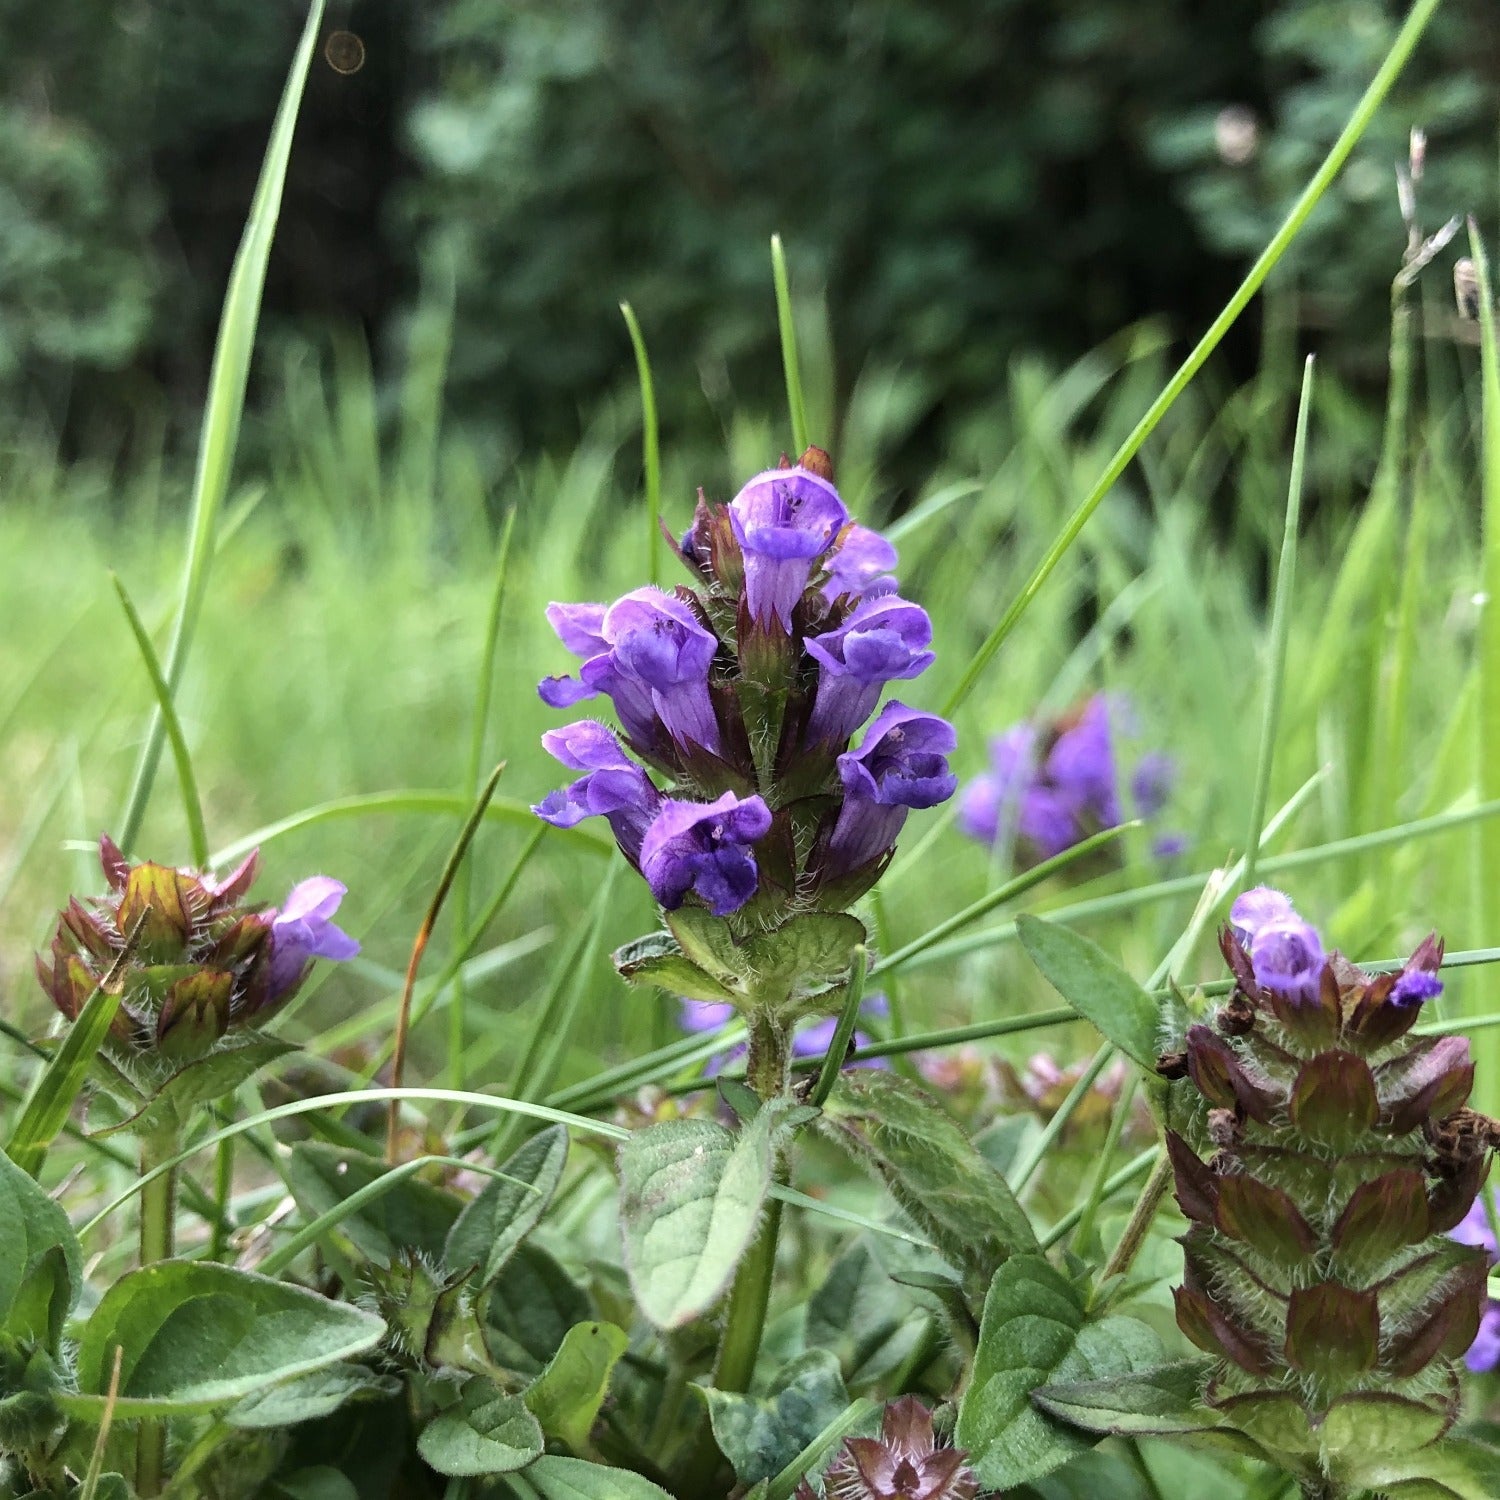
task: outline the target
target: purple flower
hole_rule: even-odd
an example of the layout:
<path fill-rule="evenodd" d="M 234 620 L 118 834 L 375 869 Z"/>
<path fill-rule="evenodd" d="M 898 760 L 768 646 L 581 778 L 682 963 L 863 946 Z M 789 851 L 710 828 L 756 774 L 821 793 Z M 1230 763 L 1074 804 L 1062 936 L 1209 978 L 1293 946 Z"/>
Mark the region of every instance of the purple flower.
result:
<path fill-rule="evenodd" d="M 792 614 L 808 584 L 815 562 L 827 552 L 848 520 L 848 512 L 832 484 L 802 468 L 768 470 L 750 480 L 728 506 L 732 527 L 744 555 L 746 600 L 751 617 L 764 628 L 774 619 L 789 634 Z"/>
<path fill-rule="evenodd" d="M 991 769 L 975 777 L 964 790 L 958 814 L 959 827 L 967 834 L 986 843 L 993 843 L 1000 837 L 1002 821 L 1014 823 L 1022 796 L 1035 779 L 1036 731 L 1030 724 L 1021 723 L 992 740 L 990 746 Z"/>
<path fill-rule="evenodd" d="M 1175 760 L 1165 752 L 1153 751 L 1142 756 L 1132 775 L 1131 784 L 1132 798 L 1140 817 L 1148 819 L 1156 816 L 1166 804 L 1176 777 Z"/>
<path fill-rule="evenodd" d="M 348 888 L 342 882 L 323 875 L 299 881 L 291 890 L 282 908 L 265 913 L 271 920 L 271 956 L 269 972 L 270 998 L 272 1002 L 286 994 L 299 982 L 312 959 L 348 960 L 360 952 L 360 945 L 331 920 Z"/>
<path fill-rule="evenodd" d="M 661 798 L 646 773 L 627 756 L 614 733 L 598 721 L 585 720 L 543 734 L 542 746 L 565 766 L 588 773 L 567 787 L 554 791 L 531 809 L 540 817 L 558 827 L 571 827 L 589 815 L 605 816 L 623 852 L 633 863 L 639 860 L 643 838 L 658 809 Z"/>
<path fill-rule="evenodd" d="M 862 600 L 837 629 L 805 640 L 806 652 L 819 664 L 819 679 L 808 731 L 809 741 L 831 745 L 842 745 L 873 711 L 885 682 L 916 677 L 935 659 L 929 647 L 933 629 L 925 610 L 892 594 Z"/>
<path fill-rule="evenodd" d="M 693 1033 L 715 1032 L 735 1018 L 735 1007 L 727 1002 L 698 1001 L 680 999 L 679 1023 L 684 1030 Z M 792 1056 L 802 1058 L 819 1057 L 826 1053 L 833 1040 L 838 1017 L 826 1017 L 796 1032 L 791 1048 Z M 862 1016 L 883 1019 L 888 1015 L 888 1001 L 883 993 L 876 991 L 865 997 L 859 1010 Z M 713 1077 L 726 1066 L 744 1056 L 746 1048 L 741 1044 L 710 1059 L 704 1072 Z M 869 1045 L 871 1039 L 866 1033 L 856 1030 L 853 1044 L 859 1048 Z M 886 1069 L 889 1065 L 885 1058 L 876 1058 L 861 1065 Z"/>
<path fill-rule="evenodd" d="M 1290 898 L 1278 890 L 1262 886 L 1243 893 L 1237 897 L 1230 910 L 1230 924 L 1242 943 L 1249 944 L 1262 927 L 1270 923 L 1296 920 L 1296 913 Z"/>
<path fill-rule="evenodd" d="M 1077 723 L 1059 735 L 1045 761 L 1045 773 L 1052 786 L 1080 812 L 1090 816 L 1100 829 L 1114 827 L 1123 821 L 1117 791 L 1117 777 L 1109 724 L 1110 705 L 1106 695 L 1099 694 L 1089 701 Z"/>
<path fill-rule="evenodd" d="M 726 916 L 744 905 L 755 893 L 758 871 L 749 846 L 769 832 L 772 820 L 769 809 L 759 795 L 741 799 L 730 791 L 708 804 L 664 799 L 644 838 L 641 851 L 641 870 L 662 908 L 676 910 L 690 891 L 696 892 L 715 915 Z"/>
<path fill-rule="evenodd" d="M 1391 991 L 1390 999 L 1393 1004 L 1418 1004 L 1439 995 L 1443 989 L 1443 983 L 1435 974 L 1420 970 L 1408 970 L 1403 972 Z"/>
<path fill-rule="evenodd" d="M 883 577 L 896 568 L 898 559 L 895 547 L 878 532 L 859 523 L 850 523 L 841 534 L 839 544 L 826 563 L 828 576 L 821 589 L 825 599 L 831 603 L 842 594 L 861 596 L 895 587 L 894 580 Z"/>
<path fill-rule="evenodd" d="M 1500 1365 L 1500 1302 L 1487 1300 L 1477 1334 L 1466 1355 L 1466 1365 L 1475 1373 L 1489 1372 Z M 1484 1249 L 1492 1266 L 1500 1260 L 1500 1247 L 1497 1243 L 1486 1207 L 1486 1195 L 1492 1190 L 1482 1189 L 1463 1220 L 1449 1232 L 1451 1238 L 1462 1244 Z"/>
<path fill-rule="evenodd" d="M 893 700 L 886 704 L 867 731 L 859 750 L 839 755 L 836 768 L 846 793 L 828 844 L 829 865 L 839 875 L 856 869 L 890 851 L 910 809 L 932 807 L 948 799 L 956 788 L 956 777 L 950 772 L 945 754 L 955 747 L 956 736 L 950 723 L 934 715 L 919 712 Z"/>
<path fill-rule="evenodd" d="M 1293 915 L 1276 920 L 1268 921 L 1259 926 L 1248 947 L 1256 981 L 1264 988 L 1304 1002 L 1314 1002 L 1318 998 L 1325 957 L 1320 938 L 1315 928 Z"/>
<path fill-rule="evenodd" d="M 697 745 L 713 754 L 720 750 L 719 732 L 708 685 L 709 670 L 718 647 L 717 637 L 703 626 L 689 604 L 652 586 L 625 595 L 613 605 L 548 605 L 548 618 L 565 646 L 585 659 L 578 678 L 548 677 L 539 686 L 539 694 L 550 707 L 568 707 L 602 692 L 612 700 L 628 739 L 648 751 L 662 749 L 661 726 L 681 746 Z"/>

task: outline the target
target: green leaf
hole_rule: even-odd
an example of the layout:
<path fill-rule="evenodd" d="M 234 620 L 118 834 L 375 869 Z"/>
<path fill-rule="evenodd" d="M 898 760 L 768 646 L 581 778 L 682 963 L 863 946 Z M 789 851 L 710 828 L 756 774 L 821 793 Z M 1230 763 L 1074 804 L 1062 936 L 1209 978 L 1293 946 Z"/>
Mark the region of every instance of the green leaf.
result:
<path fill-rule="evenodd" d="M 1381 1461 L 1351 1472 L 1349 1482 L 1395 1500 L 1493 1500 L 1500 1492 L 1500 1451 L 1470 1439 L 1454 1438 L 1423 1448 L 1399 1461 Z"/>
<path fill-rule="evenodd" d="M 955 1266 L 962 1269 L 976 1306 L 995 1271 L 1013 1252 L 1037 1250 L 1035 1232 L 1002 1175 L 979 1153 L 956 1122 L 920 1088 L 896 1074 L 863 1068 L 845 1073 L 829 1098 L 824 1114 L 840 1142 L 882 1179 L 894 1198 Z"/>
<path fill-rule="evenodd" d="M 836 1355 L 825 1349 L 812 1349 L 782 1368 L 769 1384 L 775 1395 L 756 1397 L 704 1388 L 702 1393 L 708 1404 L 714 1437 L 742 1484 L 753 1484 L 776 1475 L 845 1410 L 849 1403 Z"/>
<path fill-rule="evenodd" d="M 410 1250 L 437 1259 L 460 1213 L 460 1200 L 453 1194 L 409 1176 L 341 1220 L 336 1228 L 364 1257 L 383 1267 L 389 1267 Z M 379 1156 L 317 1142 L 299 1142 L 293 1147 L 282 1174 L 303 1218 L 313 1220 L 386 1175 L 390 1170 Z"/>
<path fill-rule="evenodd" d="M 1018 938 L 1033 962 L 1062 998 L 1117 1048 L 1154 1078 L 1158 1052 L 1160 1015 L 1156 1001 L 1094 942 L 1070 929 L 1023 913 L 1015 919 Z"/>
<path fill-rule="evenodd" d="M 77 1300 L 83 1281 L 81 1248 L 66 1214 L 23 1169 L 4 1156 L 0 1156 L 0 1330 L 15 1337 L 43 1341 L 51 1352 L 57 1349 L 64 1321 Z"/>
<path fill-rule="evenodd" d="M 326 1465 L 318 1465 L 298 1470 L 294 1473 L 274 1480 L 275 1492 L 289 1500 L 359 1500 L 359 1491 L 349 1478 L 336 1469 Z"/>
<path fill-rule="evenodd" d="M 525 1402 L 548 1436 L 559 1438 L 577 1451 L 585 1448 L 607 1392 L 612 1371 L 629 1344 L 628 1333 L 611 1323 L 592 1322 L 579 1324 L 570 1329 L 549 1365 L 522 1395 Z"/>
<path fill-rule="evenodd" d="M 607 1467 L 572 1458 L 544 1455 L 527 1469 L 525 1479 L 543 1500 L 674 1500 L 666 1491 L 632 1471 Z"/>
<path fill-rule="evenodd" d="M 800 991 L 824 989 L 844 979 L 850 970 L 854 949 L 868 941 L 867 931 L 858 919 L 846 913 L 807 912 L 792 917 L 773 930 L 752 936 L 744 946 L 758 985 L 784 980 L 795 982 Z"/>
<path fill-rule="evenodd" d="M 347 1304 L 334 1302 L 294 1286 L 210 1262 L 162 1261 L 128 1274 L 107 1291 L 83 1328 L 76 1360 L 80 1395 L 64 1398 L 64 1406 L 95 1417 L 102 1411 L 116 1346 L 124 1349 L 116 1416 L 130 1417 L 210 1410 L 236 1402 L 299 1375 L 347 1361 L 373 1348 L 386 1330 L 382 1319 Z"/>
<path fill-rule="evenodd" d="M 672 1120 L 634 1133 L 620 1151 L 621 1194 L 620 1205 L 626 1265 L 643 1313 L 660 1328 L 679 1328 L 714 1305 L 725 1292 L 738 1262 L 754 1237 L 772 1173 L 772 1130 L 779 1111 L 769 1103 L 736 1135 L 710 1120 Z"/>
<path fill-rule="evenodd" d="M 555 1258 L 532 1241 L 523 1243 L 501 1272 L 484 1305 L 483 1332 L 490 1351 L 499 1364 L 522 1373 L 540 1371 L 556 1354 L 573 1325 L 588 1321 L 594 1314 L 590 1299 Z"/>
<path fill-rule="evenodd" d="M 733 982 L 744 979 L 749 971 L 748 954 L 735 943 L 729 924 L 701 907 L 682 906 L 664 917 L 685 958 L 716 979 L 735 987 Z"/>
<path fill-rule="evenodd" d="M 1096 1434 L 1167 1435 L 1190 1433 L 1222 1425 L 1222 1416 L 1202 1402 L 1202 1394 L 1216 1365 L 1211 1358 L 1193 1358 L 1143 1371 L 1103 1379 L 1049 1384 L 1034 1391 L 1033 1402 L 1044 1410 Z"/>
<path fill-rule="evenodd" d="M 733 1002 L 737 997 L 713 976 L 690 961 L 679 949 L 675 940 L 667 934 L 652 934 L 625 945 L 613 953 L 612 960 L 620 975 L 633 985 L 653 985 L 690 999 L 718 1002 Z"/>
<path fill-rule="evenodd" d="M 873 1386 L 899 1369 L 926 1335 L 930 1320 L 890 1277 L 865 1239 L 857 1240 L 839 1256 L 807 1302 L 805 1346 L 829 1351 L 837 1356 L 848 1388 L 855 1393 Z"/>
<path fill-rule="evenodd" d="M 293 1044 L 249 1030 L 233 1035 L 212 1052 L 171 1075 L 142 1110 L 122 1122 L 96 1132 L 104 1137 L 124 1130 L 139 1135 L 183 1129 L 201 1105 L 217 1101 L 233 1092 L 264 1066 L 298 1049 Z"/>
<path fill-rule="evenodd" d="M 1023 1492 L 1028 1500 L 1132 1500 L 1159 1500 L 1158 1492 L 1136 1472 L 1127 1459 L 1119 1454 L 1096 1450 L 1091 1450 L 1076 1455 L 1060 1468 L 1029 1486 Z M 1202 1491 L 1173 1491 L 1174 1496 L 1201 1498 Z"/>
<path fill-rule="evenodd" d="M 96 989 L 68 1029 L 35 1084 L 13 1128 L 5 1150 L 20 1170 L 34 1176 L 41 1170 L 49 1148 L 62 1129 L 87 1080 L 91 1068 L 118 1010 L 122 992 L 116 984 Z"/>
<path fill-rule="evenodd" d="M 544 1440 L 540 1425 L 519 1396 L 504 1394 L 485 1378 L 476 1376 L 465 1383 L 458 1403 L 429 1422 L 419 1437 L 417 1447 L 421 1458 L 440 1474 L 457 1477 L 502 1474 L 523 1468 L 543 1452 Z"/>
<path fill-rule="evenodd" d="M 298 1377 L 238 1402 L 223 1419 L 233 1427 L 249 1429 L 277 1429 L 328 1415 L 355 1399 L 393 1397 L 400 1389 L 400 1381 L 357 1364 L 336 1364 Z"/>
<path fill-rule="evenodd" d="M 1037 1480 L 1095 1442 L 1031 1404 L 1031 1391 L 1054 1377 L 1064 1381 L 1126 1374 L 1147 1369 L 1161 1357 L 1161 1342 L 1148 1326 L 1121 1316 L 1088 1323 L 1080 1293 L 1041 1255 L 1014 1255 L 997 1273 L 986 1298 L 971 1381 L 960 1407 L 955 1441 L 970 1453 L 970 1464 L 985 1487 L 1002 1489 Z"/>
<path fill-rule="evenodd" d="M 539 1222 L 558 1186 L 568 1153 L 569 1137 L 565 1126 L 551 1125 L 521 1146 L 500 1168 L 503 1175 L 492 1179 L 472 1202 L 465 1206 L 453 1225 L 442 1253 L 444 1264 L 454 1272 L 476 1265 L 480 1271 L 473 1284 L 481 1290 L 493 1282 L 517 1247 Z"/>

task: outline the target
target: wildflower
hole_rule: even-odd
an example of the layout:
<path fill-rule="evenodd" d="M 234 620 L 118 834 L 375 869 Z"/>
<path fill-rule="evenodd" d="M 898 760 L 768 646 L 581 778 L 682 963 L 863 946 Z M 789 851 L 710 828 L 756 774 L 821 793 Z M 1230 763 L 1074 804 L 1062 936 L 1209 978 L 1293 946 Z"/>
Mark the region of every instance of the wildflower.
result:
<path fill-rule="evenodd" d="M 966 1464 L 966 1451 L 937 1444 L 931 1414 L 916 1397 L 908 1395 L 886 1405 L 880 1438 L 849 1437 L 823 1476 L 824 1500 L 973 1500 L 979 1493 L 978 1481 Z M 815 1492 L 805 1477 L 796 1490 L 794 1500 L 814 1500 Z"/>
<path fill-rule="evenodd" d="M 105 1048 L 128 1073 L 136 1060 L 163 1048 L 180 1062 L 208 1053 L 230 1030 L 263 1022 L 296 993 L 315 958 L 348 959 L 360 946 L 331 920 L 347 888 L 329 877 L 314 877 L 295 885 L 281 909 L 247 906 L 242 902 L 258 871 L 258 853 L 253 853 L 224 879 L 150 862 L 130 863 L 107 835 L 100 838 L 100 860 L 110 894 L 83 903 L 74 897 L 61 914 L 51 943 L 50 964 L 39 955 L 36 968 L 42 986 L 65 1019 L 75 1020 L 93 993 L 107 981 L 119 984 L 120 1001 Z"/>
<path fill-rule="evenodd" d="M 341 962 L 357 955 L 361 946 L 331 920 L 348 889 L 343 883 L 324 875 L 303 880 L 293 887 L 281 909 L 265 913 L 272 918 L 269 981 L 271 1004 L 289 993 L 301 983 L 312 961 L 318 957 Z"/>
<path fill-rule="evenodd" d="M 748 482 L 729 505 L 729 520 L 744 557 L 745 597 L 749 617 L 764 628 L 774 619 L 789 634 L 792 614 L 807 587 L 815 562 L 829 552 L 835 539 L 848 520 L 848 513 L 833 484 L 804 468 L 765 471 Z"/>
<path fill-rule="evenodd" d="M 959 809 L 958 824 L 967 835 L 986 843 L 1013 837 L 1025 859 L 1035 862 L 1056 857 L 1094 833 L 1119 825 L 1125 818 L 1118 788 L 1119 773 L 1112 734 L 1112 718 L 1126 717 L 1128 704 L 1101 694 L 1091 698 L 1077 714 L 1050 726 L 1020 723 L 992 741 L 990 768 L 965 786 Z M 1151 751 L 1139 760 L 1130 778 L 1131 799 L 1138 816 L 1154 819 L 1167 803 L 1176 772 L 1171 756 Z M 1186 846 L 1179 834 L 1158 837 L 1152 849 L 1160 858 L 1171 858 Z"/>
<path fill-rule="evenodd" d="M 945 757 L 955 740 L 947 722 L 893 703 L 876 717 L 856 752 L 848 744 L 875 712 L 886 683 L 916 677 L 934 660 L 926 611 L 896 593 L 894 547 L 872 530 L 852 522 L 828 475 L 827 456 L 811 448 L 800 464 L 758 474 L 726 506 L 700 501 L 679 549 L 699 588 L 638 588 L 613 604 L 550 604 L 547 616 L 563 645 L 582 662 L 576 677 L 546 678 L 538 690 L 548 704 L 562 708 L 602 694 L 614 705 L 621 734 L 588 720 L 545 735 L 547 750 L 581 777 L 535 804 L 537 815 L 561 827 L 602 815 L 666 913 L 688 908 L 731 919 L 756 902 L 725 939 L 739 945 L 809 911 L 839 911 L 860 895 L 884 867 L 909 809 L 933 806 L 955 790 Z"/>
<path fill-rule="evenodd" d="M 678 1023 L 689 1033 L 705 1033 L 719 1030 L 734 1018 L 735 1008 L 731 1003 L 681 999 Z M 838 1022 L 838 1017 L 827 1016 L 798 1030 L 792 1041 L 791 1054 L 794 1058 L 816 1058 L 826 1054 L 834 1039 Z M 863 997 L 859 1012 L 862 1017 L 884 1019 L 888 1014 L 888 1001 L 883 993 L 877 991 Z M 747 1049 L 741 1044 L 710 1059 L 704 1072 L 713 1077 L 726 1066 L 744 1056 Z M 856 1029 L 852 1035 L 852 1046 L 857 1049 L 869 1046 L 872 1040 L 869 1033 Z M 885 1057 L 877 1057 L 860 1065 L 884 1069 L 890 1067 Z"/>
<path fill-rule="evenodd" d="M 728 791 L 713 803 L 704 804 L 664 799 L 642 842 L 641 870 L 662 908 L 675 911 L 691 890 L 699 896 L 714 914 L 721 917 L 741 908 L 754 893 L 758 874 L 751 846 L 771 829 L 771 814 L 759 795 L 742 800 Z"/>
<path fill-rule="evenodd" d="M 1238 898 L 1219 939 L 1237 986 L 1213 1024 L 1189 1027 L 1185 1057 L 1162 1059 L 1168 1077 L 1187 1073 L 1208 1106 L 1203 1122 L 1207 1161 L 1177 1132 L 1167 1134 L 1179 1203 L 1189 1220 L 1183 1284 L 1176 1291 L 1178 1325 L 1219 1363 L 1204 1396 L 1229 1426 L 1273 1421 L 1303 1474 L 1316 1478 L 1341 1461 L 1323 1421 L 1340 1402 L 1377 1400 L 1417 1447 L 1453 1420 L 1452 1365 L 1487 1328 L 1479 1360 L 1500 1352 L 1500 1318 L 1480 1319 L 1491 1240 L 1471 1211 L 1497 1127 L 1464 1107 L 1474 1074 L 1467 1040 L 1456 1036 L 1408 1040 L 1422 1000 L 1436 993 L 1443 945 L 1429 936 L 1396 973 L 1370 975 L 1330 952 L 1284 894 L 1261 887 Z M 1296 1432 L 1325 1434 L 1299 1450 Z M 1444 1236 L 1457 1225 L 1466 1245 Z"/>
<path fill-rule="evenodd" d="M 829 870 L 839 875 L 870 868 L 890 851 L 910 809 L 934 807 L 952 795 L 957 779 L 948 769 L 946 753 L 954 748 L 955 733 L 947 721 L 891 701 L 870 725 L 859 750 L 838 757 L 837 770 L 846 796 L 826 847 Z"/>

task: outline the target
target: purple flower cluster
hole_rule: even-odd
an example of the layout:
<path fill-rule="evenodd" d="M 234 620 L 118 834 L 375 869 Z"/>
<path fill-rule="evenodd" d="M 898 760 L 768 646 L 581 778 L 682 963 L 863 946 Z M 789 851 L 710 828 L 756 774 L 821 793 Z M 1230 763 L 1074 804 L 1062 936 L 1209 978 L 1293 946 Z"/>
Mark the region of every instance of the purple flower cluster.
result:
<path fill-rule="evenodd" d="M 915 678 L 933 661 L 931 624 L 924 610 L 897 594 L 894 549 L 882 536 L 853 522 L 826 472 L 827 456 L 811 448 L 799 464 L 758 474 L 725 506 L 701 501 L 679 549 L 699 588 L 639 588 L 612 604 L 551 604 L 546 614 L 563 645 L 581 661 L 576 675 L 544 679 L 538 692 L 554 708 L 602 697 L 613 706 L 620 733 L 590 719 L 547 733 L 542 742 L 552 755 L 580 777 L 535 805 L 538 816 L 561 827 L 601 815 L 666 911 L 694 898 L 720 917 L 757 902 L 766 917 L 797 906 L 840 910 L 868 889 L 888 861 L 907 813 L 946 801 L 957 785 L 945 758 L 956 742 L 946 721 L 891 700 L 878 712 L 856 750 L 849 742 L 872 717 L 887 683 Z"/>
<path fill-rule="evenodd" d="M 1249 961 L 1254 981 L 1262 989 L 1294 1003 L 1317 1004 L 1328 960 L 1318 931 L 1298 915 L 1288 895 L 1264 885 L 1240 894 L 1230 909 L 1230 929 Z M 1432 944 L 1422 944 L 1392 982 L 1386 1000 L 1399 1007 L 1417 1005 L 1442 993 L 1443 985 L 1435 972 L 1442 951 Z"/>
<path fill-rule="evenodd" d="M 1013 840 L 1027 859 L 1038 861 L 1056 857 L 1089 836 L 1124 822 L 1111 720 L 1124 717 L 1128 707 L 1120 700 L 1098 693 L 1075 715 L 1047 726 L 1021 722 L 991 741 L 990 769 L 971 780 L 963 791 L 958 814 L 959 827 L 970 836 L 990 845 L 1003 838 Z M 1166 804 L 1175 778 L 1175 763 L 1163 752 L 1151 752 L 1139 759 L 1131 778 L 1131 800 L 1139 817 L 1154 818 Z M 1153 846 L 1159 858 L 1179 854 L 1185 844 L 1179 835 L 1163 835 Z"/>

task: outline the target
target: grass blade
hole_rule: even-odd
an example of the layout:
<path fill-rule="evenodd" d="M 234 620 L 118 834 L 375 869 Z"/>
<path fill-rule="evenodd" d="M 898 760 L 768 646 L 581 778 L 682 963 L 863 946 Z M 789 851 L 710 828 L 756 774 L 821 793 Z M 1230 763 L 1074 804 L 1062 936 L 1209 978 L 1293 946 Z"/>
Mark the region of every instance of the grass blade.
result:
<path fill-rule="evenodd" d="M 1247 841 L 1243 882 L 1248 887 L 1254 884 L 1274 758 L 1284 686 L 1299 535 L 1301 501 L 1306 459 L 1306 445 L 1313 381 L 1314 361 L 1310 355 L 1305 363 L 1296 424 L 1284 531 L 1275 584 L 1270 636 L 1270 653 Z"/>
<path fill-rule="evenodd" d="M 795 455 L 801 455 L 809 445 L 806 409 L 802 386 L 788 273 L 780 234 L 771 236 L 771 251 L 779 333 Z"/>
<path fill-rule="evenodd" d="M 111 579 L 125 614 L 156 696 L 158 713 L 171 748 L 178 776 L 180 793 L 187 822 L 193 862 L 198 869 L 206 868 L 209 852 L 200 798 L 188 748 L 172 694 L 149 636 L 120 578 L 112 572 Z"/>
<path fill-rule="evenodd" d="M 1244 310 L 1334 180 L 1408 60 L 1442 0 L 1417 0 L 1378 70 L 1332 147 L 1277 231 L 1218 316 L 1116 452 L 964 672 L 943 710 L 950 718 L 971 693 L 988 664 L 1129 463 Z"/>
<path fill-rule="evenodd" d="M 231 273 L 220 320 L 198 448 L 186 564 L 165 674 L 169 694 L 175 695 L 185 668 L 213 559 L 215 526 L 231 477 L 270 252 L 279 213 L 296 120 L 321 23 L 324 0 L 311 0 L 308 15 L 281 99 L 249 215 Z M 118 842 L 129 854 L 137 836 L 158 767 L 166 725 L 159 710 L 153 716 L 120 821 Z"/>
<path fill-rule="evenodd" d="M 629 331 L 636 360 L 641 397 L 643 461 L 647 506 L 647 578 L 652 585 L 660 582 L 660 558 L 661 472 L 659 424 L 653 379 L 647 350 L 638 321 L 629 302 L 619 305 Z"/>

